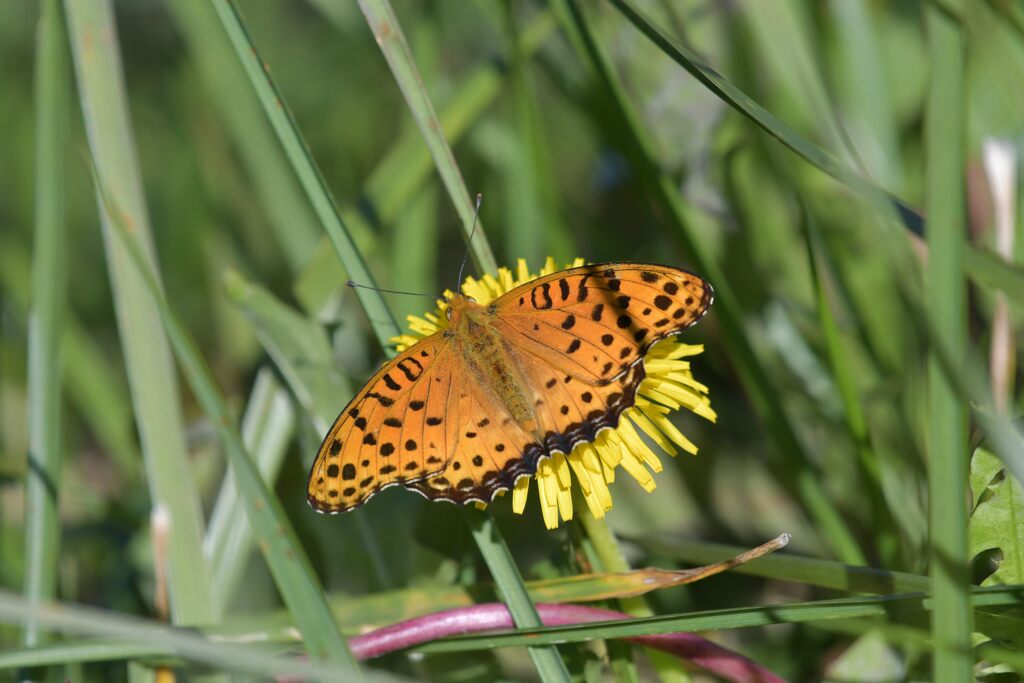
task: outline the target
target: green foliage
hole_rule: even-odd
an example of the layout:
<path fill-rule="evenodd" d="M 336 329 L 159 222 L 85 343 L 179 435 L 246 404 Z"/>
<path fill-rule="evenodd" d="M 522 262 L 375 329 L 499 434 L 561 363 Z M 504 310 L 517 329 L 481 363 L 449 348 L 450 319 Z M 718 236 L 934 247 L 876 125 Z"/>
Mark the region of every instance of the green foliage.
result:
<path fill-rule="evenodd" d="M 984 577 L 980 585 L 1008 585 L 1024 583 L 1024 488 L 1006 469 L 1005 465 L 995 455 L 983 448 L 978 448 L 971 459 L 970 482 L 974 505 L 968 528 L 969 544 L 969 556 L 977 561 L 986 559 L 979 556 L 997 550 L 1000 556 L 993 560 L 994 569 Z"/>
<path fill-rule="evenodd" d="M 524 679 L 539 675 L 521 647 L 534 644 L 544 676 L 625 679 L 676 681 L 683 674 L 627 644 L 553 644 L 672 630 L 717 630 L 724 643 L 792 680 L 927 680 L 974 671 L 1001 682 L 1024 670 L 1019 610 L 1024 576 L 1020 355 L 1014 342 L 1024 318 L 1024 212 L 1018 209 L 1010 251 L 992 237 L 995 180 L 982 167 L 982 144 L 993 135 L 1024 152 L 1024 13 L 1013 1 L 907 3 L 894 0 L 678 0 L 487 0 L 435 3 L 257 0 L 159 2 L 0 2 L 0 115 L 6 142 L 0 189 L 0 680 L 20 666 L 26 679 L 152 680 L 162 664 L 191 679 L 230 672 L 338 677 L 338 668 L 296 658 L 303 638 L 345 660 L 340 638 L 401 619 L 502 598 L 513 601 L 518 623 L 536 625 L 530 602 L 608 596 L 575 576 L 587 569 L 681 568 L 718 561 L 788 531 L 790 548 L 697 584 L 656 591 L 623 606 L 641 621 L 466 637 L 360 665 L 365 673 L 438 680 Z M 304 502 L 306 471 L 326 428 L 359 385 L 390 353 L 388 339 L 431 301 L 346 288 L 345 280 L 435 295 L 454 285 L 477 191 L 485 195 L 468 271 L 528 259 L 647 260 L 688 268 L 712 280 L 718 299 L 707 318 L 684 338 L 707 349 L 691 361 L 720 418 L 712 426 L 679 414 L 674 421 L 700 448 L 700 457 L 667 458 L 650 495 L 619 476 L 606 526 L 584 515 L 571 528 L 547 532 L 532 503 L 521 517 L 501 498 L 482 516 L 391 489 L 349 515 L 318 517 Z M 89 156 L 145 256 L 140 264 L 98 203 Z M 29 603 L 49 597 L 103 608 L 48 612 L 32 627 Z M 992 406 L 992 374 L 1012 377 L 1006 410 Z M 159 502 L 171 512 L 171 534 L 150 521 Z M 993 346 L 1009 342 L 1010 364 L 992 368 Z M 971 456 L 967 415 L 986 440 Z M 995 324 L 998 299 L 1008 308 L 1009 335 Z"/>

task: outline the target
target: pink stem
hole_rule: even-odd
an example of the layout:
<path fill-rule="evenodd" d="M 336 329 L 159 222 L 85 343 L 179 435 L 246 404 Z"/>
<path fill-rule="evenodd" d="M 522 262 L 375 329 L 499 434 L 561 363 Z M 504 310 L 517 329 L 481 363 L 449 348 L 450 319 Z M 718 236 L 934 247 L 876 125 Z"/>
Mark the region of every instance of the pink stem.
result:
<path fill-rule="evenodd" d="M 360 659 L 369 659 L 447 636 L 492 630 L 513 628 L 513 622 L 506 607 L 499 603 L 489 603 L 443 611 L 400 622 L 351 638 L 349 644 L 354 655 Z M 749 659 L 695 634 L 687 633 L 677 633 L 629 637 L 624 640 L 673 654 L 726 680 L 736 683 L 786 683 L 783 679 Z M 538 603 L 537 608 L 544 625 L 551 626 L 628 619 L 629 615 L 620 612 L 575 605 Z"/>

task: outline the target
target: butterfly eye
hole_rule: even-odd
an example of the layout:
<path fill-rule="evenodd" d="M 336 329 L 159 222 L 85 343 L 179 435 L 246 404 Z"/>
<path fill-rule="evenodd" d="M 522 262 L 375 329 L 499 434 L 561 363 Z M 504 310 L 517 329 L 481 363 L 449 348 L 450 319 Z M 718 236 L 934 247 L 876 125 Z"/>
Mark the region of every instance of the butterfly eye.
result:
<path fill-rule="evenodd" d="M 467 296 L 464 298 L 468 301 L 472 303 L 476 303 L 476 299 L 470 296 Z"/>
<path fill-rule="evenodd" d="M 452 311 L 451 307 L 449 307 L 445 309 L 445 314 L 447 319 L 449 320 L 451 319 Z"/>

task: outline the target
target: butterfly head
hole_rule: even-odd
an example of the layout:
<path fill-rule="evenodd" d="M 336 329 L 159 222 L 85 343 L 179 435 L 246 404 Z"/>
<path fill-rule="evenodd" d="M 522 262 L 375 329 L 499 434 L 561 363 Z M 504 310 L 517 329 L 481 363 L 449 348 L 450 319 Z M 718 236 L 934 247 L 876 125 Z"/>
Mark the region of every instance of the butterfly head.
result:
<path fill-rule="evenodd" d="M 485 324 L 484 318 L 488 315 L 486 307 L 478 303 L 471 297 L 460 294 L 455 294 L 449 299 L 446 314 L 449 324 L 449 328 L 458 333 L 465 333 Z"/>

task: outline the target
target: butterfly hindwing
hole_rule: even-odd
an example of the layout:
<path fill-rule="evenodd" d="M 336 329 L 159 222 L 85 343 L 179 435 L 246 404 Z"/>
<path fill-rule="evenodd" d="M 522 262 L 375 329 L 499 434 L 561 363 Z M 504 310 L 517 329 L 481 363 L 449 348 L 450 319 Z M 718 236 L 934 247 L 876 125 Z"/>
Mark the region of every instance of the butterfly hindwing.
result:
<path fill-rule="evenodd" d="M 460 386 L 458 402 L 453 404 L 452 414 L 458 426 L 453 449 L 446 469 L 438 475 L 413 483 L 409 486 L 431 499 L 463 503 L 471 501 L 490 502 L 497 492 L 510 489 L 519 477 L 532 474 L 537 461 L 546 452 L 534 436 L 526 431 L 513 419 L 490 391 L 469 382 Z"/>

